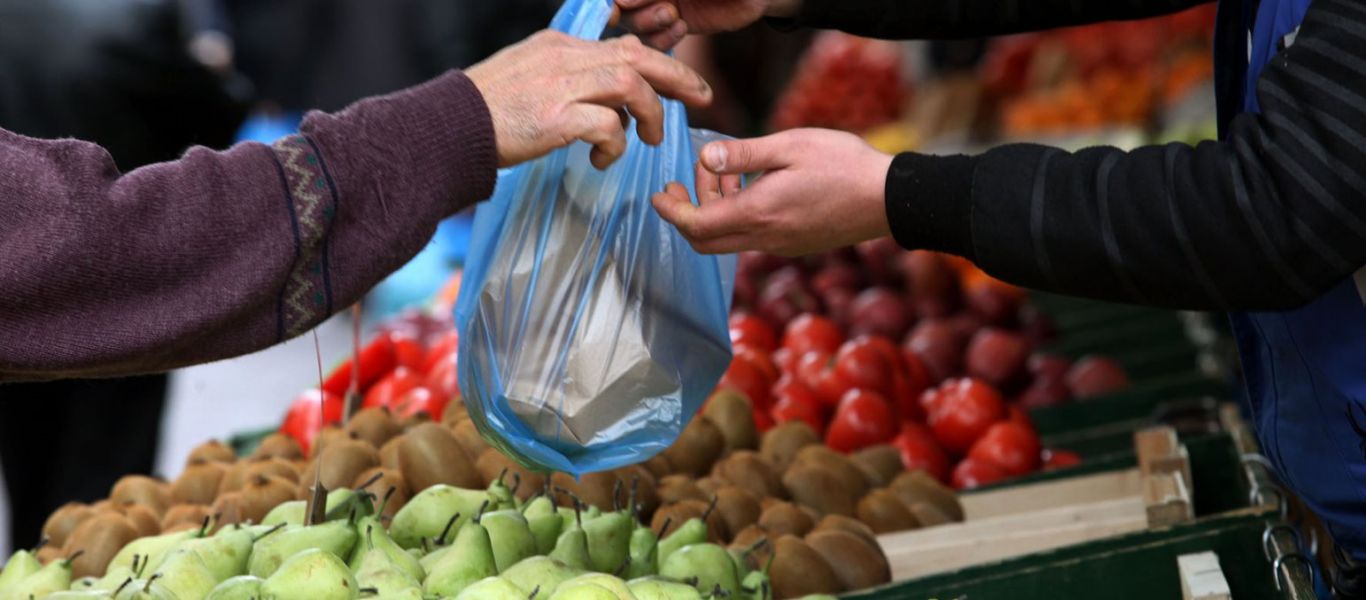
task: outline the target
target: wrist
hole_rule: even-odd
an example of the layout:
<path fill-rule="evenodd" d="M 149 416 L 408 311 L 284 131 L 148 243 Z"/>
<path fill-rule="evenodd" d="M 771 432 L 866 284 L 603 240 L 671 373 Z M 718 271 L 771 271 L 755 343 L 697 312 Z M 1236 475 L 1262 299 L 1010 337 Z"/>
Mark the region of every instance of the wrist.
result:
<path fill-rule="evenodd" d="M 866 172 L 859 179 L 859 187 L 855 193 L 860 199 L 860 212 L 868 217 L 864 227 L 863 238 L 868 239 L 888 236 L 891 232 L 886 207 L 887 180 L 894 158 L 893 156 L 875 150 L 869 159 L 863 162 L 868 166 Z"/>
<path fill-rule="evenodd" d="M 764 12 L 764 17 L 789 18 L 793 18 L 797 16 L 801 8 L 802 0 L 767 0 Z"/>

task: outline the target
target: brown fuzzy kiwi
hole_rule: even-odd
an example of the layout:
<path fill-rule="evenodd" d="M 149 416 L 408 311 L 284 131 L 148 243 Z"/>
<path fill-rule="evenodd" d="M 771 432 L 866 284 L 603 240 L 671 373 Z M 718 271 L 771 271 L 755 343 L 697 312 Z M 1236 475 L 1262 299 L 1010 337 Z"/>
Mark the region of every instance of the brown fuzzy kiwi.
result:
<path fill-rule="evenodd" d="M 948 514 L 942 511 L 934 504 L 927 502 L 915 502 L 908 506 L 908 510 L 916 517 L 922 527 L 931 527 L 956 522 Z"/>
<path fill-rule="evenodd" d="M 877 534 L 901 531 L 920 527 L 921 523 L 903 502 L 888 490 L 880 489 L 871 492 L 859 501 L 857 508 L 857 515 L 859 519 Z"/>
<path fill-rule="evenodd" d="M 71 562 L 73 579 L 90 576 L 98 576 L 103 575 L 111 559 L 128 543 L 138 538 L 137 528 L 123 515 L 116 512 L 105 512 L 83 522 L 69 537 L 60 554 L 67 557 L 76 556 Z"/>
<path fill-rule="evenodd" d="M 725 439 L 720 429 L 711 421 L 705 418 L 695 418 L 683 429 L 677 440 L 662 453 L 677 472 L 699 477 L 709 472 L 725 450 Z"/>
<path fill-rule="evenodd" d="M 206 505 L 211 504 L 217 496 L 223 480 L 230 468 L 226 463 L 211 462 L 188 466 L 172 484 L 171 491 L 171 498 L 173 503 L 180 504 L 199 504 Z"/>
<path fill-rule="evenodd" d="M 737 533 L 733 535 L 729 547 L 735 549 L 742 549 L 752 547 L 761 540 L 767 540 L 769 537 L 769 533 L 761 527 L 756 524 L 752 524 L 742 529 Z"/>
<path fill-rule="evenodd" d="M 908 505 L 921 501 L 931 503 L 953 521 L 962 521 L 964 517 L 962 508 L 956 493 L 923 470 L 915 470 L 902 473 L 887 487 Z"/>
<path fill-rule="evenodd" d="M 696 481 L 689 476 L 680 474 L 667 476 L 661 479 L 658 484 L 657 489 L 659 500 L 662 505 L 674 504 L 688 500 L 707 500 L 708 496 L 698 487 Z"/>
<path fill-rule="evenodd" d="M 217 491 L 217 495 L 221 495 L 226 493 L 239 491 L 246 480 L 246 471 L 250 466 L 251 462 L 247 460 L 242 460 L 229 466 L 220 481 Z"/>
<path fill-rule="evenodd" d="M 805 540 L 808 545 L 819 554 L 832 569 L 843 587 L 848 590 L 866 589 L 889 582 L 891 578 L 890 567 L 886 557 L 880 548 L 870 546 L 856 535 L 844 531 L 834 530 L 818 530 L 806 535 Z"/>
<path fill-rule="evenodd" d="M 483 454 L 490 447 L 479 432 L 472 420 L 465 420 L 450 429 L 469 459 L 473 461 Z"/>
<path fill-rule="evenodd" d="M 210 508 L 209 513 L 213 520 L 214 530 L 218 530 L 224 526 L 245 522 L 242 513 L 242 493 L 237 491 L 220 494 Z"/>
<path fill-rule="evenodd" d="M 528 499 L 543 489 L 545 481 L 545 475 L 527 469 L 506 456 L 496 449 L 490 448 L 480 455 L 475 466 L 481 477 L 487 484 L 492 482 L 500 476 L 505 474 L 505 484 L 509 486 L 515 486 L 514 492 L 515 496 L 524 501 Z"/>
<path fill-rule="evenodd" d="M 759 518 L 757 524 L 773 536 L 791 535 L 802 536 L 809 532 L 814 526 L 814 521 L 808 513 L 793 503 L 787 502 L 779 502 L 764 509 Z"/>
<path fill-rule="evenodd" d="M 696 482 L 697 488 L 703 492 L 708 499 L 715 494 L 725 483 L 719 480 L 708 477 L 697 478 Z"/>
<path fill-rule="evenodd" d="M 759 498 L 771 497 L 786 498 L 786 492 L 782 485 L 780 475 L 767 460 L 763 459 L 757 452 L 745 450 L 733 453 L 717 463 L 711 474 L 713 478 L 731 484 L 743 487 Z"/>
<path fill-rule="evenodd" d="M 367 490 L 382 499 L 388 497 L 388 501 L 383 504 L 382 516 L 387 520 L 392 518 L 407 502 L 412 497 L 408 485 L 398 470 L 386 469 L 382 467 L 375 467 L 359 475 L 353 485 L 358 486 L 371 482 Z M 390 489 L 394 489 L 391 494 Z"/>
<path fill-rule="evenodd" d="M 605 512 L 614 511 L 618 504 L 623 504 L 628 500 L 622 488 L 618 488 L 619 480 L 613 471 L 586 473 L 576 482 L 572 476 L 558 471 L 551 476 L 551 485 L 558 490 L 562 489 L 573 495 L 558 494 L 556 500 L 562 506 L 572 506 L 575 497 L 587 505 L 596 507 Z M 617 498 L 613 497 L 613 492 L 617 492 Z"/>
<path fill-rule="evenodd" d="M 876 533 L 864 523 L 857 519 L 839 515 L 827 515 L 818 521 L 813 531 L 835 530 L 844 531 L 858 536 L 871 546 L 880 547 L 878 543 Z"/>
<path fill-rule="evenodd" d="M 785 422 L 774 427 L 765 433 L 761 440 L 759 454 L 779 471 L 785 471 L 799 451 L 806 446 L 821 444 L 821 439 L 810 426 L 799 420 Z"/>
<path fill-rule="evenodd" d="M 274 433 L 263 439 L 250 456 L 255 459 L 272 458 L 278 458 L 291 461 L 295 461 L 305 458 L 304 453 L 296 440 L 286 434 Z"/>
<path fill-rule="evenodd" d="M 315 438 L 310 449 L 310 457 L 316 458 L 325 450 L 327 446 L 334 442 L 346 439 L 350 439 L 345 430 L 338 423 L 327 423 L 319 432 Z"/>
<path fill-rule="evenodd" d="M 719 488 L 715 494 L 717 501 L 716 511 L 721 517 L 730 532 L 739 532 L 756 523 L 762 511 L 758 501 L 750 492 L 737 486 L 730 485 Z"/>
<path fill-rule="evenodd" d="M 235 452 L 228 446 L 217 440 L 209 440 L 192 449 L 186 460 L 186 466 L 215 462 L 228 463 L 234 462 L 237 458 Z"/>
<path fill-rule="evenodd" d="M 766 510 L 772 506 L 786 502 L 787 501 L 780 498 L 770 496 L 764 497 L 759 500 L 760 504 L 761 510 Z"/>
<path fill-rule="evenodd" d="M 822 514 L 837 514 L 854 516 L 858 498 L 845 487 L 845 480 L 830 466 L 807 462 L 795 464 L 787 470 L 782 479 L 784 485 L 792 499 L 796 502 L 810 507 Z"/>
<path fill-rule="evenodd" d="M 166 509 L 172 504 L 167 483 L 150 477 L 138 475 L 128 475 L 117 481 L 111 491 L 109 500 L 116 505 L 130 502 L 144 505 L 151 509 L 158 515 L 162 515 Z"/>
<path fill-rule="evenodd" d="M 691 518 L 702 518 L 705 514 L 708 533 L 708 542 L 722 544 L 730 537 L 724 521 L 719 513 L 713 509 L 708 513 L 710 503 L 694 500 L 689 500 L 680 503 L 664 506 L 657 510 L 651 522 L 651 527 L 658 533 L 666 520 L 670 523 L 669 532 L 675 531 Z"/>
<path fill-rule="evenodd" d="M 458 393 L 447 405 L 444 409 L 440 424 L 448 428 L 453 428 L 461 422 L 469 419 L 467 408 L 464 404 L 461 396 Z"/>
<path fill-rule="evenodd" d="M 97 513 L 112 509 L 114 505 L 110 499 L 106 498 L 97 501 L 91 504 L 90 508 Z"/>
<path fill-rule="evenodd" d="M 241 499 L 239 507 L 239 514 L 242 520 L 257 523 L 261 522 L 270 511 L 280 504 L 299 498 L 296 492 L 297 484 L 283 477 L 259 474 L 250 478 L 239 492 Z"/>
<path fill-rule="evenodd" d="M 614 470 L 615 474 L 623 483 L 628 494 L 634 493 L 636 504 L 641 517 L 647 519 L 659 508 L 660 501 L 657 489 L 657 480 L 653 474 L 641 465 L 632 465 Z"/>
<path fill-rule="evenodd" d="M 852 497 L 857 498 L 867 493 L 870 489 L 868 480 L 863 473 L 850 458 L 831 449 L 824 445 L 813 445 L 802 448 L 796 455 L 793 464 L 814 464 L 823 465 L 829 468 L 831 472 L 839 477 L 842 483 L 842 489 L 847 490 Z"/>
<path fill-rule="evenodd" d="M 169 508 L 163 517 L 160 526 L 163 532 L 169 532 L 184 529 L 180 526 L 188 524 L 197 527 L 201 526 L 205 518 L 210 515 L 210 508 L 204 505 L 194 504 L 177 504 Z"/>
<path fill-rule="evenodd" d="M 51 545 L 47 545 L 37 550 L 35 557 L 41 564 L 46 565 L 55 560 L 62 559 L 63 555 L 62 548 Z"/>
<path fill-rule="evenodd" d="M 379 465 L 378 452 L 367 442 L 347 438 L 331 443 L 315 461 L 300 474 L 297 497 L 305 497 L 317 481 L 328 490 L 350 487 L 360 473 Z"/>
<path fill-rule="evenodd" d="M 673 473 L 673 467 L 667 458 L 662 455 L 656 455 L 643 463 L 643 467 L 656 477 L 656 482 Z"/>
<path fill-rule="evenodd" d="M 424 423 L 407 431 L 403 437 L 404 441 L 398 450 L 400 469 L 404 479 L 415 493 L 437 484 L 445 484 L 468 489 L 477 489 L 483 487 L 482 479 L 473 463 L 465 454 L 456 438 L 450 431 L 436 423 Z"/>
<path fill-rule="evenodd" d="M 837 594 L 844 591 L 843 586 L 834 570 L 821 555 L 802 539 L 791 535 L 785 535 L 778 538 L 774 544 L 774 553 L 769 572 L 775 598 L 797 598 L 814 594 Z"/>
<path fill-rule="evenodd" d="M 899 450 L 890 445 L 882 444 L 861 449 L 850 456 L 853 462 L 863 467 L 866 473 L 872 473 L 875 477 L 873 487 L 883 487 L 891 483 L 904 469 Z"/>
<path fill-rule="evenodd" d="M 401 432 L 400 426 L 393 418 L 387 407 L 369 407 L 361 410 L 353 415 L 345 430 L 351 438 L 368 442 L 376 448 L 382 447 L 384 443 Z"/>
<path fill-rule="evenodd" d="M 379 451 L 381 466 L 387 469 L 400 470 L 401 466 L 399 460 L 399 450 L 405 438 L 403 434 L 392 438 L 383 445 Z"/>
<path fill-rule="evenodd" d="M 754 422 L 752 405 L 749 398 L 734 390 L 725 389 L 716 391 L 708 400 L 702 416 L 712 421 L 722 434 L 727 452 L 745 449 L 756 449 L 758 444 L 758 432 Z"/>
<path fill-rule="evenodd" d="M 259 476 L 273 476 L 283 478 L 297 484 L 300 478 L 300 470 L 292 461 L 271 458 L 260 460 L 249 460 L 243 476 L 248 481 Z"/>
<path fill-rule="evenodd" d="M 59 548 L 64 545 L 71 532 L 75 530 L 83 521 L 93 516 L 96 511 L 86 504 L 77 502 L 70 502 L 65 504 L 52 513 L 44 524 L 42 530 L 42 536 L 48 540 L 48 545 Z"/>
<path fill-rule="evenodd" d="M 414 427 L 428 423 L 434 423 L 439 426 L 440 424 L 434 422 L 433 417 L 424 410 L 413 413 L 406 417 L 398 419 L 398 423 L 403 431 L 407 431 Z"/>
<path fill-rule="evenodd" d="M 157 535 L 161 532 L 160 522 L 161 517 L 152 512 L 152 510 L 144 506 L 130 503 L 118 507 L 119 511 L 127 517 L 130 523 L 133 524 L 138 533 L 138 537 L 145 537 Z"/>

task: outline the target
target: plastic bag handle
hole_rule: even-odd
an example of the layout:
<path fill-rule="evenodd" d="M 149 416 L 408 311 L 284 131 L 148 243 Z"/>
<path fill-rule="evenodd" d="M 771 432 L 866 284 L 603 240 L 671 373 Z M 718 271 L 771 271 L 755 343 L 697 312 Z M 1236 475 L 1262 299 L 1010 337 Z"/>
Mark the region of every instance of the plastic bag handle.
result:
<path fill-rule="evenodd" d="M 551 23 L 551 29 L 565 33 L 578 38 L 590 40 L 599 40 L 606 29 L 613 10 L 613 0 L 566 0 L 554 17 Z"/>

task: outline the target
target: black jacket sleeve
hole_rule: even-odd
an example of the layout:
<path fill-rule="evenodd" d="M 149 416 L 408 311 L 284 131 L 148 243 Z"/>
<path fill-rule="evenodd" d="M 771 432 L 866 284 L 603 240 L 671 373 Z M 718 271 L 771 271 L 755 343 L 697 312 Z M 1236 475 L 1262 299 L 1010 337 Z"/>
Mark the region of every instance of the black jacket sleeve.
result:
<path fill-rule="evenodd" d="M 794 19 L 772 20 L 779 27 L 799 26 L 840 30 L 857 35 L 889 39 L 959 39 L 1016 33 L 1115 20 L 1131 20 L 1169 14 L 1214 0 L 803 0 L 799 14 Z"/>
<path fill-rule="evenodd" d="M 1366 135 L 1366 5 L 1353 0 L 1318 0 L 1312 4 L 1293 45 L 1276 56 L 1263 72 L 1257 87 L 1262 113 L 1237 115 L 1225 141 L 1143 147 L 1130 152 L 1102 147 L 1071 153 L 1035 145 L 1007 145 L 975 157 L 937 157 L 906 153 L 895 160 L 887 182 L 887 211 L 895 237 L 904 246 L 936 249 L 967 256 L 991 274 L 1020 285 L 1064 293 L 1177 308 L 1267 310 L 1292 308 L 1312 300 L 1366 264 Z"/>

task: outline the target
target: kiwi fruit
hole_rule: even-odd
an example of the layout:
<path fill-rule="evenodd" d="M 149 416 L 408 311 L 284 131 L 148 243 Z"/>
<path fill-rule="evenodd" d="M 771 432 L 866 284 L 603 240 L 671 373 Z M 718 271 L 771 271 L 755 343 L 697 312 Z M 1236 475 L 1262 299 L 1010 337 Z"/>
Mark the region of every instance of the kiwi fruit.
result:
<path fill-rule="evenodd" d="M 844 489 L 854 498 L 862 497 L 870 489 L 868 480 L 855 463 L 848 457 L 833 450 L 823 444 L 803 447 L 794 458 L 793 465 L 806 464 L 814 464 L 826 466 L 841 479 Z"/>
<path fill-rule="evenodd" d="M 700 489 L 694 479 L 686 475 L 668 475 L 658 481 L 657 491 L 659 500 L 662 505 L 674 504 L 688 500 L 698 500 L 705 501 L 709 499 L 705 492 Z"/>
<path fill-rule="evenodd" d="M 398 452 L 401 473 L 404 479 L 415 493 L 437 484 L 445 484 L 468 489 L 477 489 L 483 487 L 482 479 L 474 465 L 462 449 L 456 438 L 450 431 L 436 423 L 424 423 L 414 427 L 406 432 Z M 362 469 L 351 475 L 348 481 L 353 481 Z M 375 463 L 365 468 L 378 465 L 377 457 Z"/>
<path fill-rule="evenodd" d="M 171 489 L 171 499 L 174 504 L 198 504 L 207 505 L 212 503 L 217 496 L 223 480 L 230 468 L 227 464 L 216 462 L 208 462 L 188 466 L 173 483 Z"/>
<path fill-rule="evenodd" d="M 790 502 L 779 502 L 771 505 L 763 510 L 757 522 L 758 526 L 770 533 L 771 538 L 786 535 L 803 536 L 813 529 L 814 521 L 808 513 L 796 505 Z"/>
<path fill-rule="evenodd" d="M 246 482 L 258 476 L 272 476 L 284 478 L 292 483 L 298 483 L 300 476 L 299 468 L 291 461 L 273 458 L 248 461 L 248 465 L 245 469 L 243 474 Z"/>
<path fill-rule="evenodd" d="M 464 420 L 454 427 L 450 429 L 459 443 L 466 455 L 472 461 L 476 460 L 490 447 L 479 432 L 472 420 Z"/>
<path fill-rule="evenodd" d="M 717 502 L 715 511 L 720 515 L 728 532 L 739 532 L 757 523 L 762 510 L 757 499 L 749 491 L 731 484 L 718 489 L 715 494 Z"/>
<path fill-rule="evenodd" d="M 908 510 L 912 513 L 923 527 L 931 527 L 955 522 L 950 515 L 940 510 L 935 504 L 927 502 L 915 502 L 908 506 Z"/>
<path fill-rule="evenodd" d="M 250 461 L 243 460 L 235 463 L 227 467 L 220 480 L 217 490 L 217 495 L 221 495 L 225 493 L 239 491 L 246 480 L 246 474 L 247 470 L 250 466 Z"/>
<path fill-rule="evenodd" d="M 702 491 L 705 496 L 709 498 L 715 494 L 717 490 L 725 484 L 718 480 L 708 477 L 703 477 L 696 480 L 696 485 L 698 489 Z"/>
<path fill-rule="evenodd" d="M 670 522 L 669 531 L 674 531 L 692 518 L 702 518 L 706 515 L 706 523 L 708 532 L 707 539 L 710 543 L 723 544 L 730 538 L 724 521 L 719 513 L 714 509 L 709 512 L 709 503 L 696 500 L 690 500 L 679 503 L 664 506 L 657 510 L 651 522 L 651 527 L 658 533 L 666 520 Z"/>
<path fill-rule="evenodd" d="M 469 419 L 467 408 L 464 404 L 461 397 L 458 393 L 447 405 L 444 409 L 440 424 L 448 428 L 453 428 L 461 422 Z"/>
<path fill-rule="evenodd" d="M 641 465 L 631 465 L 614 470 L 617 476 L 622 481 L 628 496 L 633 492 L 640 516 L 647 518 L 659 507 L 660 501 L 657 489 L 657 479 L 651 472 Z"/>
<path fill-rule="evenodd" d="M 872 474 L 875 478 L 871 483 L 873 487 L 883 487 L 891 483 L 904 469 L 899 450 L 890 445 L 882 444 L 865 448 L 857 451 L 850 456 L 851 460 L 862 468 L 867 473 Z"/>
<path fill-rule="evenodd" d="M 242 491 L 234 491 L 219 495 L 208 511 L 213 520 L 213 527 L 215 531 L 227 525 L 242 523 L 244 519 L 242 515 Z"/>
<path fill-rule="evenodd" d="M 857 519 L 840 515 L 824 515 L 817 523 L 813 531 L 834 530 L 844 531 L 858 536 L 872 546 L 879 547 L 876 534 L 870 527 Z"/>
<path fill-rule="evenodd" d="M 96 513 L 112 509 L 115 505 L 107 498 L 96 501 L 89 506 Z"/>
<path fill-rule="evenodd" d="M 702 416 L 713 422 L 720 431 L 725 442 L 725 452 L 745 449 L 755 449 L 758 445 L 758 432 L 754 421 L 751 400 L 735 390 L 724 389 L 716 391 L 707 401 Z"/>
<path fill-rule="evenodd" d="M 739 550 L 745 550 L 753 547 L 762 540 L 768 541 L 770 535 L 768 532 L 756 524 L 752 524 L 740 530 L 732 536 L 729 548 Z"/>
<path fill-rule="evenodd" d="M 37 550 L 35 557 L 41 564 L 46 565 L 55 560 L 63 558 L 63 553 L 62 548 L 51 545 L 46 545 Z"/>
<path fill-rule="evenodd" d="M 898 497 L 884 488 L 871 492 L 859 501 L 857 507 L 857 515 L 859 519 L 877 534 L 901 531 L 921 527 L 921 522 Z"/>
<path fill-rule="evenodd" d="M 956 522 L 964 519 L 963 511 L 956 493 L 923 470 L 916 470 L 903 473 L 894 478 L 888 489 L 898 496 L 908 506 L 918 502 L 927 502 L 933 505 L 951 520 Z"/>
<path fill-rule="evenodd" d="M 325 488 L 329 490 L 348 487 L 354 482 L 359 474 L 379 464 L 378 452 L 367 442 L 347 438 L 332 442 L 315 461 L 300 474 L 298 497 L 305 497 L 317 481 Z"/>
<path fill-rule="evenodd" d="M 136 529 L 139 537 L 153 536 L 161 533 L 160 521 L 161 517 L 152 512 L 152 510 L 142 505 L 130 503 L 119 507 L 119 511 L 123 514 Z"/>
<path fill-rule="evenodd" d="M 94 515 L 96 511 L 86 504 L 77 502 L 68 502 L 60 507 L 49 516 L 42 528 L 42 536 L 47 539 L 49 546 L 59 548 L 63 546 L 71 533 L 84 521 Z"/>
<path fill-rule="evenodd" d="M 230 463 L 238 460 L 235 452 L 228 446 L 217 440 L 211 440 L 203 443 L 191 450 L 186 460 L 186 467 L 196 465 L 215 462 L 224 463 Z"/>
<path fill-rule="evenodd" d="M 337 423 L 328 423 L 322 428 L 314 439 L 310 452 L 310 456 L 315 457 L 320 456 L 327 446 L 337 441 L 341 440 L 350 439 L 345 430 Z"/>
<path fill-rule="evenodd" d="M 821 444 L 821 438 L 809 425 L 799 420 L 785 422 L 774 427 L 764 434 L 761 440 L 759 454 L 779 471 L 785 471 L 792 462 L 798 452 L 806 446 Z"/>
<path fill-rule="evenodd" d="M 241 498 L 239 506 L 239 514 L 242 521 L 260 523 L 270 511 L 280 504 L 296 499 L 300 496 L 296 493 L 297 484 L 286 478 L 274 475 L 258 474 L 249 478 L 239 493 Z"/>
<path fill-rule="evenodd" d="M 856 590 L 869 588 L 889 582 L 891 578 L 890 567 L 885 556 L 880 548 L 871 546 L 854 534 L 839 530 L 816 530 L 805 536 L 806 543 L 822 557 L 835 573 L 842 586 L 847 590 Z"/>
<path fill-rule="evenodd" d="M 727 547 L 734 552 L 738 552 L 744 560 L 744 564 L 751 570 L 765 570 L 772 553 L 769 533 L 756 525 L 751 525 L 733 536 L 732 543 Z"/>
<path fill-rule="evenodd" d="M 657 482 L 667 476 L 673 473 L 673 468 L 668 459 L 661 454 L 653 457 L 643 463 L 643 467 L 655 476 Z"/>
<path fill-rule="evenodd" d="M 796 598 L 816 594 L 837 594 L 845 590 L 837 574 L 821 555 L 802 539 L 793 535 L 783 535 L 774 542 L 773 556 L 769 571 L 775 598 Z"/>
<path fill-rule="evenodd" d="M 761 511 L 766 510 L 772 506 L 786 502 L 784 499 L 769 496 L 768 497 L 764 497 L 759 500 Z"/>
<path fill-rule="evenodd" d="M 163 532 L 169 532 L 184 529 L 184 525 L 196 527 L 202 526 L 204 519 L 210 515 L 210 508 L 204 505 L 196 504 L 177 504 L 170 507 L 162 519 L 160 526 Z"/>
<path fill-rule="evenodd" d="M 795 464 L 789 468 L 783 476 L 782 481 L 793 501 L 810 507 L 822 514 L 838 514 L 848 516 L 854 516 L 857 503 L 856 496 L 846 486 L 846 480 L 839 475 L 837 471 L 829 466 L 807 462 Z"/>
<path fill-rule="evenodd" d="M 778 473 L 771 464 L 754 451 L 743 450 L 731 454 L 717 463 L 711 474 L 712 477 L 720 481 L 745 488 L 758 498 L 772 497 L 785 498 L 786 493 Z"/>
<path fill-rule="evenodd" d="M 399 451 L 404 439 L 404 435 L 398 435 L 387 441 L 384 445 L 380 447 L 379 453 L 381 465 L 387 469 L 400 470 L 401 466 L 399 460 Z"/>
<path fill-rule="evenodd" d="M 584 474 L 576 481 L 568 473 L 557 472 L 551 475 L 551 485 L 558 490 L 563 490 L 573 495 L 557 494 L 558 504 L 564 506 L 572 506 L 574 496 L 585 504 L 599 508 L 603 512 L 611 511 L 628 501 L 623 487 L 617 488 L 619 480 L 614 472 L 604 471 Z M 612 496 L 616 491 L 617 497 Z"/>
<path fill-rule="evenodd" d="M 388 408 L 384 407 L 369 407 L 354 413 L 345 428 L 349 438 L 365 441 L 378 449 L 387 441 L 402 432 L 400 426 L 393 418 Z"/>
<path fill-rule="evenodd" d="M 721 431 L 711 420 L 704 418 L 694 418 L 683 430 L 676 441 L 662 453 L 676 472 L 700 477 L 709 472 L 725 450 L 725 439 Z"/>
<path fill-rule="evenodd" d="M 367 489 L 381 499 L 388 498 L 383 504 L 382 516 L 386 519 L 391 519 L 407 502 L 411 497 L 411 492 L 406 482 L 398 470 L 375 467 L 359 475 L 352 486 L 359 486 L 371 481 Z"/>
<path fill-rule="evenodd" d="M 291 461 L 295 461 L 305 458 L 304 453 L 297 441 L 288 435 L 276 432 L 269 435 L 263 439 L 251 455 L 252 459 L 277 458 Z"/>
<path fill-rule="evenodd" d="M 139 475 L 129 475 L 123 477 L 116 482 L 111 491 L 109 500 L 115 505 L 130 503 L 141 504 L 151 509 L 159 516 L 172 504 L 167 483 L 150 477 Z"/>
<path fill-rule="evenodd" d="M 505 478 L 505 484 L 514 488 L 514 495 L 524 501 L 528 499 L 544 488 L 545 478 L 543 474 L 531 471 L 522 466 L 506 456 L 496 449 L 490 448 L 478 457 L 475 466 L 481 477 L 487 485 L 495 480 L 502 474 Z"/>
<path fill-rule="evenodd" d="M 116 512 L 104 512 L 85 521 L 71 533 L 60 555 L 68 557 L 76 556 L 71 562 L 72 578 L 77 579 L 82 577 L 103 575 L 110 561 L 126 544 L 138 538 L 138 530 L 125 516 Z"/>

